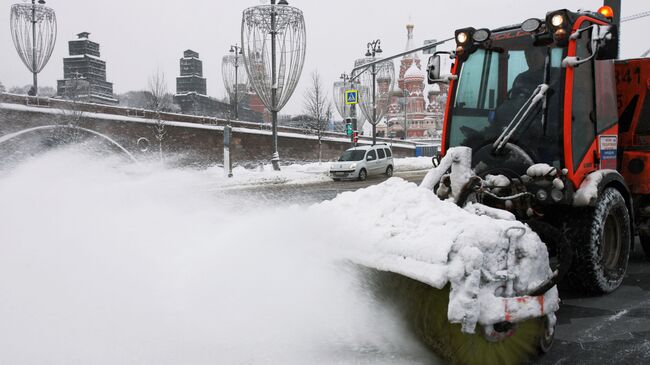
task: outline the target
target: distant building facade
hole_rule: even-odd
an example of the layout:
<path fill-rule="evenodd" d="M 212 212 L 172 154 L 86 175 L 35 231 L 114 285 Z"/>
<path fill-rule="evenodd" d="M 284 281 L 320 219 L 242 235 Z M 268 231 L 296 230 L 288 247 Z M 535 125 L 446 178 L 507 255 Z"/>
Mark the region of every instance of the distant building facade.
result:
<path fill-rule="evenodd" d="M 194 93 L 201 95 L 207 95 L 207 84 L 206 80 L 203 76 L 203 65 L 197 52 L 190 50 L 186 50 L 184 53 L 184 57 L 180 59 L 180 75 L 176 80 L 176 84 L 177 94 Z"/>
<path fill-rule="evenodd" d="M 174 96 L 174 103 L 180 107 L 182 113 L 186 114 L 206 116 L 228 119 L 234 115 L 233 111 L 233 107 L 230 103 L 207 96 L 207 81 L 203 76 L 203 64 L 199 57 L 199 53 L 192 50 L 185 50 L 180 61 L 180 75 L 176 80 L 176 93 Z M 253 94 L 248 96 L 240 103 L 239 114 L 240 120 L 255 122 L 259 123 L 263 122 L 263 105 L 261 110 L 258 104 L 262 105 L 257 95 Z"/>
<path fill-rule="evenodd" d="M 113 84 L 107 81 L 106 62 L 100 59 L 100 47 L 98 43 L 89 40 L 90 33 L 86 32 L 82 32 L 77 35 L 78 39 L 69 41 L 69 57 L 65 57 L 63 61 L 64 65 L 64 78 L 57 81 L 57 96 L 63 98 L 102 104 L 117 104 L 118 100 L 113 96 Z"/>
<path fill-rule="evenodd" d="M 422 69 L 421 60 L 417 52 L 402 57 L 397 84 L 398 88 L 390 95 L 390 105 L 386 120 L 378 130 L 382 135 L 403 138 L 408 134 L 407 138 L 436 138 L 440 133 L 444 112 L 444 104 L 446 100 L 445 90 L 431 91 L 425 95 L 425 75 Z M 414 24 L 407 24 L 407 34 L 406 50 L 414 49 Z"/>

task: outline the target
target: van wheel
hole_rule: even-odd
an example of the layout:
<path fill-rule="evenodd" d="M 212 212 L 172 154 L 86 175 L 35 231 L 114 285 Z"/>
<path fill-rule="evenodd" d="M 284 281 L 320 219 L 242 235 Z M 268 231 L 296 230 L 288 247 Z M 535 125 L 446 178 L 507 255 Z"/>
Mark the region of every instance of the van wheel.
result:
<path fill-rule="evenodd" d="M 570 285 L 578 289 L 595 294 L 605 294 L 613 291 L 620 286 L 626 273 L 631 246 L 630 216 L 624 199 L 620 192 L 613 188 L 608 188 L 599 196 L 594 208 L 579 209 L 575 211 L 576 215 L 570 231 L 575 251 L 573 265 L 567 276 Z"/>
<path fill-rule="evenodd" d="M 358 180 L 361 181 L 365 181 L 367 178 L 367 173 L 366 169 L 361 169 L 361 171 L 359 173 Z"/>
<path fill-rule="evenodd" d="M 388 177 L 392 177 L 393 175 L 393 168 L 392 166 L 388 166 L 386 170 L 385 175 Z"/>

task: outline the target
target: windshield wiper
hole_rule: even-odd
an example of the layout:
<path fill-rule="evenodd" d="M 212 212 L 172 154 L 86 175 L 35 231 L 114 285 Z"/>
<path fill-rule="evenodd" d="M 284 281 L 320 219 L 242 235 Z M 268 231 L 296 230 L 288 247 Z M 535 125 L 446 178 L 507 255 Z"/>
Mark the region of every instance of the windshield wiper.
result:
<path fill-rule="evenodd" d="M 549 89 L 549 85 L 543 83 L 538 86 L 529 98 L 523 105 L 512 120 L 493 144 L 493 152 L 499 152 L 511 138 L 515 131 L 519 128 L 523 121 L 527 119 L 533 109 L 537 104 L 545 99 L 546 94 Z"/>

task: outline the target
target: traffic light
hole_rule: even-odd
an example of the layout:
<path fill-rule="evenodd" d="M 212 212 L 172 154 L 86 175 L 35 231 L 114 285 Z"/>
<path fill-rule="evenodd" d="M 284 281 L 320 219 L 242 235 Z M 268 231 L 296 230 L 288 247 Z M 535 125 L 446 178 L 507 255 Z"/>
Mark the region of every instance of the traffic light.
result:
<path fill-rule="evenodd" d="M 352 124 L 351 123 L 347 123 L 346 126 L 346 133 L 348 136 L 352 136 L 353 132 Z"/>
<path fill-rule="evenodd" d="M 358 131 L 354 131 L 352 135 L 352 139 L 355 144 L 358 142 Z"/>

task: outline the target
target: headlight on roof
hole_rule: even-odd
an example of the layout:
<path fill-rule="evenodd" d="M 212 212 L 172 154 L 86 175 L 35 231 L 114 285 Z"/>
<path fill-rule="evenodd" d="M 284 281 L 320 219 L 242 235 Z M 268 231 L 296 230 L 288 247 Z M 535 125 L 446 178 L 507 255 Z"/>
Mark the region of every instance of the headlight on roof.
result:
<path fill-rule="evenodd" d="M 559 27 L 563 25 L 565 21 L 565 18 L 563 14 L 556 14 L 552 17 L 551 22 L 551 24 L 555 27 Z"/>
<path fill-rule="evenodd" d="M 462 44 L 466 43 L 469 38 L 468 34 L 465 32 L 459 32 L 456 37 L 457 43 Z"/>

